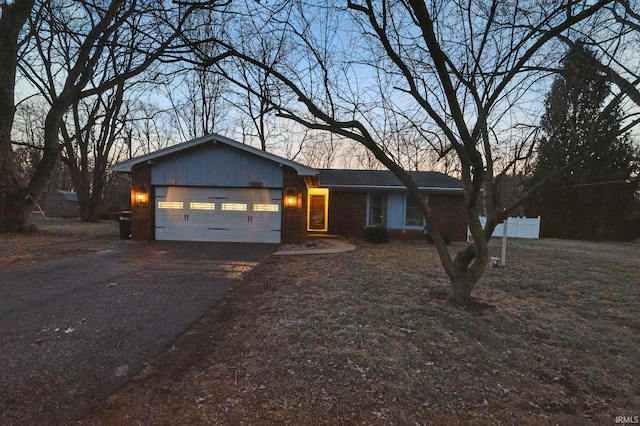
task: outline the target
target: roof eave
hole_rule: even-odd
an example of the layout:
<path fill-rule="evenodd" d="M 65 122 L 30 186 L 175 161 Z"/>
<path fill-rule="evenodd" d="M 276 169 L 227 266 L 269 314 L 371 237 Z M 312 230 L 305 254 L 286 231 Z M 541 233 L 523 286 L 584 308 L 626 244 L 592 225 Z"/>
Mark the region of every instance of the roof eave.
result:
<path fill-rule="evenodd" d="M 407 189 L 405 186 L 393 185 L 339 185 L 325 184 L 320 186 L 332 189 L 344 189 L 367 190 L 399 191 L 406 191 Z M 422 186 L 417 188 L 421 191 L 434 192 L 447 192 L 458 193 L 463 191 L 463 188 L 434 187 L 426 187 Z"/>
<path fill-rule="evenodd" d="M 316 176 L 319 174 L 318 170 L 304 166 L 293 161 L 285 159 L 276 155 L 266 152 L 217 134 L 211 134 L 185 142 L 148 154 L 118 163 L 112 166 L 111 169 L 117 172 L 130 173 L 132 168 L 138 164 L 147 163 L 155 159 L 163 157 L 206 143 L 215 143 L 219 142 L 236 148 L 246 152 L 294 169 L 299 176 Z"/>

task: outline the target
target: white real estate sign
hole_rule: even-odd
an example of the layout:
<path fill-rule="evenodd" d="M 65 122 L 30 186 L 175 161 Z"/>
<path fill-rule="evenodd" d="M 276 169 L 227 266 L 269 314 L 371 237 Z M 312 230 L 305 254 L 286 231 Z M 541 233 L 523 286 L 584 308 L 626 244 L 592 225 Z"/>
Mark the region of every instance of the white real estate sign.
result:
<path fill-rule="evenodd" d="M 507 237 L 512 238 L 524 238 L 535 239 L 539 238 L 540 224 L 540 217 L 535 218 L 517 217 L 509 217 L 507 220 Z M 504 224 L 502 223 L 497 225 L 492 235 L 494 237 L 502 237 Z M 486 217 L 482 216 L 479 218 L 483 227 L 486 225 Z M 468 230 L 468 240 L 470 240 L 470 233 Z"/>

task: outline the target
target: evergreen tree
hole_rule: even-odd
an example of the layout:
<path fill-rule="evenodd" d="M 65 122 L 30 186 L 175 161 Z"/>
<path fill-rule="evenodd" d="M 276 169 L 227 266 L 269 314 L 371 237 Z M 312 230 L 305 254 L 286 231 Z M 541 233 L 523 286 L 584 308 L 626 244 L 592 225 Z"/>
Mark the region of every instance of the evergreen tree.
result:
<path fill-rule="evenodd" d="M 633 207 L 634 195 L 638 188 L 638 181 L 633 179 L 638 170 L 638 157 L 628 136 L 620 134 L 622 112 L 618 107 L 603 107 L 610 95 L 609 85 L 605 77 L 592 64 L 585 55 L 586 47 L 577 44 L 564 58 L 560 72 L 554 81 L 545 103 L 546 110 L 540 123 L 545 135 L 540 141 L 531 179 L 532 183 L 568 164 L 566 170 L 555 178 L 538 196 L 534 203 L 534 210 L 542 216 L 541 235 L 551 237 L 589 239 L 621 239 L 625 237 L 622 219 L 627 211 Z"/>

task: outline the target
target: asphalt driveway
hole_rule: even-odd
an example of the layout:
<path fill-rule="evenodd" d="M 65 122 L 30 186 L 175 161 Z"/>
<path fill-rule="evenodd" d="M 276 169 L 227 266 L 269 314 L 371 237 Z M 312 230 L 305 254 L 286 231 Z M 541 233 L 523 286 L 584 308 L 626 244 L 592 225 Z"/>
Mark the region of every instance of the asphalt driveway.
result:
<path fill-rule="evenodd" d="M 276 245 L 252 244 L 156 242 L 141 243 L 122 241 L 111 249 L 87 252 L 73 257 L 0 269 L 0 424 L 60 424 L 82 417 L 144 367 L 146 362 L 166 349 L 181 334 L 237 284 L 245 274 L 277 249 Z"/>

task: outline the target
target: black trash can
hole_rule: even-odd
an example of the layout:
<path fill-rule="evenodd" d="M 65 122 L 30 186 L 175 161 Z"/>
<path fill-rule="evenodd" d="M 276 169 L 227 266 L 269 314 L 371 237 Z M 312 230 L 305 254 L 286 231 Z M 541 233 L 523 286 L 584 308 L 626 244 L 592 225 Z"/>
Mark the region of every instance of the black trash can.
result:
<path fill-rule="evenodd" d="M 120 239 L 131 239 L 131 211 L 123 211 L 116 213 L 118 218 L 120 234 Z"/>

